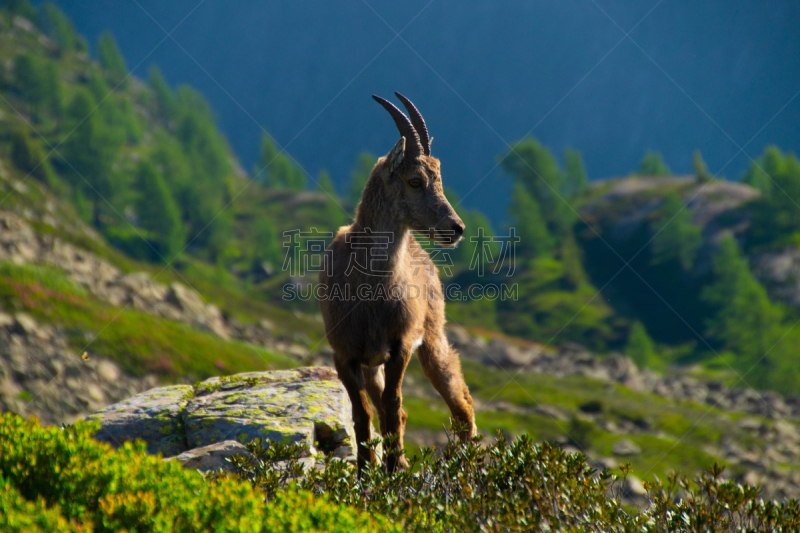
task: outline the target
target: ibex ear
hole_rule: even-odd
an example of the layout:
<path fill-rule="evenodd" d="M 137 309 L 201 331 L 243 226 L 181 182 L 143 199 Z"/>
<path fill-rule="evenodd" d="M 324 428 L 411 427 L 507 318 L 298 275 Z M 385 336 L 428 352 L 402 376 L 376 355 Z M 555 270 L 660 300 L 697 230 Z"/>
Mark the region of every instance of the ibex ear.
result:
<path fill-rule="evenodd" d="M 389 174 L 393 173 L 399 166 L 403 159 L 405 150 L 406 141 L 404 136 L 400 139 L 389 153 L 386 160 L 388 166 Z"/>

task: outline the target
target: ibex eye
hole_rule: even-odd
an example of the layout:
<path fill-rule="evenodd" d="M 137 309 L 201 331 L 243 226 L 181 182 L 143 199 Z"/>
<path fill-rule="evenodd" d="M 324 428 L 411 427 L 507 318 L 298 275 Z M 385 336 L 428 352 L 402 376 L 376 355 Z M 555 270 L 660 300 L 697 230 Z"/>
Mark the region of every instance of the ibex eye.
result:
<path fill-rule="evenodd" d="M 419 178 L 415 178 L 410 180 L 409 179 L 408 184 L 413 188 L 417 188 L 421 186 L 422 182 Z"/>

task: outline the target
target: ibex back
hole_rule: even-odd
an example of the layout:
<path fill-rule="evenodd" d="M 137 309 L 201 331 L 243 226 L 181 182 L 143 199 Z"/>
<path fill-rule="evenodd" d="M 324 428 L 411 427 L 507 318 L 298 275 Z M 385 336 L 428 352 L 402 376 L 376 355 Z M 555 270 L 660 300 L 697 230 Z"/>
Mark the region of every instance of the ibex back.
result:
<path fill-rule="evenodd" d="M 476 434 L 472 399 L 464 381 L 457 352 L 450 346 L 444 333 L 445 305 L 437 269 L 412 232 L 417 232 L 445 246 L 455 246 L 462 237 L 465 226 L 443 194 L 439 160 L 430 156 L 430 140 L 423 118 L 410 101 L 395 92 L 409 113 L 410 119 L 387 100 L 373 96 L 392 116 L 402 137 L 390 152 L 378 160 L 365 187 L 352 225 L 340 228 L 329 248 L 326 260 L 330 262 L 320 275 L 322 289 L 321 308 L 328 340 L 334 351 L 334 365 L 351 399 L 357 444 L 358 472 L 362 471 L 366 462 L 375 460 L 374 454 L 363 444 L 369 439 L 372 420 L 371 400 L 378 413 L 382 435 L 397 435 L 397 441 L 385 453 L 386 468 L 391 472 L 399 465 L 403 469 L 409 464 L 397 450 L 402 449 L 406 415 L 402 407 L 402 381 L 412 353 L 416 350 L 424 373 L 446 402 L 453 417 L 464 429 L 459 436 L 468 439 Z"/>

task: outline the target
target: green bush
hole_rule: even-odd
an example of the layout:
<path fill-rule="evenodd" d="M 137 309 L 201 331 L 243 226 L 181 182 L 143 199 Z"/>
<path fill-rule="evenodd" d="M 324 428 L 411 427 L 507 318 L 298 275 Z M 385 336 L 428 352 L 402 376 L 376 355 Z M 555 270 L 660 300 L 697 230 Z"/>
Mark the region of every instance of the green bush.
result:
<path fill-rule="evenodd" d="M 256 462 L 238 457 L 231 459 L 241 480 L 251 481 L 266 493 L 267 499 L 280 498 L 286 486 L 296 486 L 328 497 L 330 501 L 386 515 L 406 531 L 569 531 L 624 532 L 797 531 L 800 526 L 800 506 L 795 499 L 784 503 L 764 502 L 758 498 L 759 489 L 721 480 L 722 468 L 715 466 L 692 482 L 673 474 L 666 483 L 645 483 L 648 493 L 647 507 L 639 512 L 627 510 L 620 503 L 630 465 L 621 465 L 622 476 L 613 475 L 607 470 L 600 472 L 588 466 L 583 454 L 570 454 L 551 444 L 537 444 L 526 434 L 511 442 L 499 434 L 495 444 L 480 446 L 479 438 L 467 443 L 451 441 L 441 450 L 423 447 L 408 471 L 388 475 L 380 465 L 370 465 L 358 479 L 353 465 L 327 457 L 325 470 L 310 469 L 299 483 L 293 482 L 301 473 L 298 459 L 302 447 L 254 441 L 246 445 L 256 456 Z M 368 443 L 375 448 L 380 440 Z"/>
<path fill-rule="evenodd" d="M 216 481 L 207 481 L 197 472 L 183 469 L 179 463 L 146 454 L 144 443 L 127 443 L 115 451 L 109 446 L 91 439 L 98 423 L 79 423 L 65 428 L 43 427 L 34 418 L 27 422 L 17 415 L 6 413 L 0 417 L 0 508 L 0 530 L 10 533 L 20 531 L 72 531 L 203 532 L 332 531 L 392 531 L 385 518 L 372 518 L 354 509 L 335 505 L 328 500 L 291 487 L 266 504 L 250 484 L 222 478 Z"/>
<path fill-rule="evenodd" d="M 47 154 L 39 141 L 31 137 L 26 129 L 20 129 L 12 133 L 11 146 L 11 159 L 16 167 L 27 175 L 31 175 L 46 184 L 52 187 L 57 187 L 57 179 Z"/>

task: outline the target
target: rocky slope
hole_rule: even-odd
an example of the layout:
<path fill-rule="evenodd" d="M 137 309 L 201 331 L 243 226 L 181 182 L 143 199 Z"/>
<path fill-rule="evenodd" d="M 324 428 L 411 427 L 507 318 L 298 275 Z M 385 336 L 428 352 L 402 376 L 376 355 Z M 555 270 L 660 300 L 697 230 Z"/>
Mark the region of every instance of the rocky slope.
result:
<path fill-rule="evenodd" d="M 463 360 L 477 362 L 486 367 L 503 369 L 512 378 L 520 373 L 543 374 L 557 379 L 578 376 L 598 381 L 623 385 L 627 389 L 663 397 L 676 406 L 693 405 L 732 420 L 746 438 L 723 434 L 712 444 L 705 445 L 701 451 L 736 469 L 728 474 L 752 484 L 762 485 L 764 496 L 778 498 L 800 498 L 800 471 L 796 468 L 800 463 L 800 396 L 785 397 L 772 391 L 757 391 L 747 388 L 729 388 L 719 381 L 704 380 L 691 376 L 691 368 L 675 368 L 667 377 L 639 368 L 628 358 L 617 353 L 601 358 L 574 342 L 551 348 L 521 340 L 488 339 L 471 335 L 462 328 L 451 326 L 448 331 L 448 339 L 459 351 Z M 586 452 L 598 467 L 615 467 L 629 458 L 643 453 L 643 448 L 623 436 L 660 432 L 645 418 L 617 417 L 603 409 L 601 401 L 595 400 L 579 406 L 577 417 L 622 438 L 616 439 L 611 456 L 604 456 L 590 447 L 575 448 L 572 425 L 566 423 L 576 416 L 564 407 L 540 404 L 530 408 L 499 401 L 485 403 L 476 399 L 476 410 L 503 413 L 534 413 L 563 422 L 564 435 L 557 440 L 572 450 Z M 641 497 L 643 493 L 634 475 L 630 490 Z M 684 435 L 677 435 L 679 441 Z"/>
<path fill-rule="evenodd" d="M 0 311 L 0 409 L 26 415 L 35 415 L 45 424 L 71 423 L 108 405 L 155 386 L 158 380 L 152 375 L 142 379 L 127 375 L 111 360 L 86 356 L 86 361 L 71 349 L 63 335 L 50 326 L 39 324 L 27 314 L 19 313 L 13 316 Z"/>
<path fill-rule="evenodd" d="M 703 381 L 689 375 L 689 369 L 675 369 L 669 376 L 663 376 L 646 369 L 640 369 L 627 357 L 615 353 L 601 358 L 576 343 L 566 343 L 557 347 L 548 348 L 538 344 L 519 340 L 511 342 L 496 338 L 487 340 L 481 337 L 474 337 L 458 326 L 451 326 L 448 331 L 449 340 L 459 351 L 462 357 L 489 366 L 555 376 L 583 376 L 597 380 L 619 383 L 633 390 L 655 394 L 676 401 L 690 401 L 715 407 L 721 409 L 778 419 L 783 418 L 800 418 L 800 395 L 785 397 L 773 391 L 757 391 L 747 388 L 729 389 L 720 381 Z"/>

